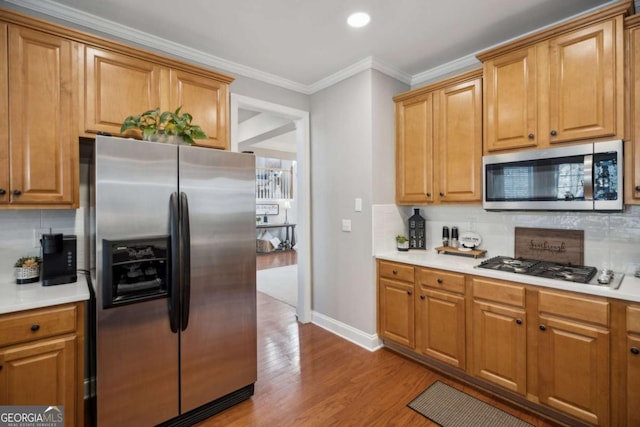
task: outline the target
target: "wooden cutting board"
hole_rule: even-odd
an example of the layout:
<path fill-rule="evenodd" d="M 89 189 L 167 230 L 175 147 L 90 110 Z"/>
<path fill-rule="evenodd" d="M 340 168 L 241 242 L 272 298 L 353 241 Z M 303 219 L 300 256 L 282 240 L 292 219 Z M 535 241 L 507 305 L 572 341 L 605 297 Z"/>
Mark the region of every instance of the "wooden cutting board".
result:
<path fill-rule="evenodd" d="M 521 258 L 577 265 L 583 265 L 584 261 L 584 230 L 573 230 L 555 229 L 515 227 L 515 258 Z"/>

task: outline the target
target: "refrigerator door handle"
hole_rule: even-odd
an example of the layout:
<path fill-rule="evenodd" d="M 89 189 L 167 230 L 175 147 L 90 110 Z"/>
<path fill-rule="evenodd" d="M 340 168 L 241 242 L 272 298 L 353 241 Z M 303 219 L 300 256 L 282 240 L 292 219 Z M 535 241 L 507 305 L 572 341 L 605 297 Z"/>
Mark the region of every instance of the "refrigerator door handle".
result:
<path fill-rule="evenodd" d="M 171 279 L 169 305 L 169 314 L 171 331 L 177 333 L 179 329 L 179 307 L 180 297 L 179 293 L 181 276 L 180 271 L 180 227 L 178 193 L 173 191 L 170 198 L 170 228 L 171 250 Z"/>
<path fill-rule="evenodd" d="M 186 193 L 181 192 L 180 197 L 181 221 L 181 230 L 183 249 L 183 257 L 182 264 L 183 268 L 182 273 L 182 311 L 181 328 L 184 332 L 188 325 L 189 319 L 190 297 L 190 266 L 191 262 L 190 245 L 190 227 L 188 202 Z"/>

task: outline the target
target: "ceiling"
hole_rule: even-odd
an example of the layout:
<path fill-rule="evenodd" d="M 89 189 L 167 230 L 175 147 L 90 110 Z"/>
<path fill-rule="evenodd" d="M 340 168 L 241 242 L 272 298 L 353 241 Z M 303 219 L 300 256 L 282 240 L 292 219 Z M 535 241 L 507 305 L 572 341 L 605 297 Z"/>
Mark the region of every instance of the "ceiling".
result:
<path fill-rule="evenodd" d="M 193 0 L 178 2 L 171 0 L 136 1 L 120 0 L 0 0 L 0 5 L 9 3 L 85 27 L 93 31 L 136 43 L 234 74 L 246 76 L 307 94 L 311 94 L 365 68 L 375 68 L 414 87 L 444 74 L 444 70 L 479 64 L 475 58 L 475 53 L 551 24 L 615 1 L 591 0 L 471 0 L 438 1 L 430 0 L 268 0 Z M 240 150 L 252 150 L 265 157 L 295 158 L 295 135 L 293 124 L 270 114 L 240 110 L 239 115 Z M 364 28 L 354 29 L 347 26 L 346 17 L 354 11 L 367 11 L 371 16 L 371 23 Z"/>

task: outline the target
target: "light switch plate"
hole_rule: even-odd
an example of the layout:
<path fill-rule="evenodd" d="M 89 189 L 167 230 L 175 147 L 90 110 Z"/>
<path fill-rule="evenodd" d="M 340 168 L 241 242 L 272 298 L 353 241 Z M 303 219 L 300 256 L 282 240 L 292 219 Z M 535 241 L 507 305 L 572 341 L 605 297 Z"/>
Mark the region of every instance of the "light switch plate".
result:
<path fill-rule="evenodd" d="M 361 212 L 362 210 L 362 199 L 360 198 L 356 198 L 355 201 L 355 211 L 357 212 Z"/>
<path fill-rule="evenodd" d="M 346 232 L 350 232 L 351 230 L 351 220 L 349 219 L 342 219 L 342 231 Z"/>

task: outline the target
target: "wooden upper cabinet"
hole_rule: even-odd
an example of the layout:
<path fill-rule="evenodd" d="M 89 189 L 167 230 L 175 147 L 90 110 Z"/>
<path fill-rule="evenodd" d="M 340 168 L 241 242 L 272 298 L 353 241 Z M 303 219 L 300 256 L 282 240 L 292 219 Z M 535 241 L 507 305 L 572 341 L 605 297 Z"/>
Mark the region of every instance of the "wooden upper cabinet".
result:
<path fill-rule="evenodd" d="M 623 17 L 628 11 L 630 3 L 621 2 L 592 13 L 527 36 L 478 55 L 483 64 L 485 76 L 484 96 L 485 136 L 483 151 L 487 154 L 503 151 L 550 147 L 554 144 L 593 139 L 622 139 L 624 135 L 624 46 Z"/>
<path fill-rule="evenodd" d="M 422 204 L 433 201 L 433 180 L 434 176 L 433 165 L 433 139 L 432 94 L 428 93 L 423 95 L 396 103 L 396 203 L 401 204 Z"/>
<path fill-rule="evenodd" d="M 640 204 L 640 120 L 637 118 L 640 117 L 640 14 L 637 14 L 624 21 L 628 28 L 626 35 L 627 45 L 627 85 L 626 92 L 628 96 L 627 112 L 626 117 L 628 139 L 625 142 L 625 180 L 624 184 L 625 192 L 625 196 L 624 200 L 625 204 Z"/>
<path fill-rule="evenodd" d="M 120 127 L 126 117 L 159 107 L 163 110 L 167 107 L 162 101 L 161 94 L 161 72 L 168 73 L 167 69 L 148 61 L 117 53 L 92 47 L 85 47 L 85 67 L 84 132 L 94 134 L 98 132 L 104 132 L 116 135 L 120 134 Z"/>
<path fill-rule="evenodd" d="M 409 205 L 448 202 L 479 202 L 481 198 L 482 130 L 482 87 L 481 70 L 476 70 L 421 88 L 393 97 L 396 104 L 396 203 Z"/>
<path fill-rule="evenodd" d="M 207 135 L 207 139 L 198 139 L 194 141 L 198 145 L 227 150 L 229 149 L 229 132 L 227 112 L 228 96 L 228 85 L 205 77 L 183 71 L 171 70 L 170 77 L 171 95 L 169 107 L 173 110 L 182 105 L 182 111 L 190 113 L 193 117 L 193 124 L 199 125 Z"/>
<path fill-rule="evenodd" d="M 438 98 L 434 103 L 435 140 L 438 151 L 436 158 L 439 179 L 438 194 L 439 199 L 444 202 L 460 202 L 481 201 L 482 133 L 482 79 L 479 78 L 445 88 L 437 92 Z"/>
<path fill-rule="evenodd" d="M 487 61 L 483 64 L 484 72 L 484 148 L 485 152 L 497 151 L 506 149 L 535 147 L 537 142 L 536 63 L 536 50 L 533 46 L 519 50 Z"/>
<path fill-rule="evenodd" d="M 8 28 L 7 24 L 0 23 L 0 206 L 7 204 L 10 199 L 9 192 L 10 188 L 9 179 L 9 125 L 8 68 L 8 52 L 7 50 Z"/>
<path fill-rule="evenodd" d="M 27 205 L 46 207 L 78 207 L 78 135 L 74 127 L 73 91 L 76 86 L 75 60 L 77 60 L 77 46 L 68 40 L 45 33 L 9 24 L 8 31 L 9 122 L 10 175 L 9 189 L 10 194 L 9 203 L 16 206 Z"/>
<path fill-rule="evenodd" d="M 562 142 L 581 139 L 615 136 L 618 132 L 616 118 L 623 115 L 622 95 L 616 93 L 623 85 L 623 73 L 622 64 L 623 42 L 617 43 L 618 33 L 622 34 L 622 19 L 602 22 L 549 40 L 549 90 L 541 95 L 548 94 L 549 128 L 550 143 Z"/>

